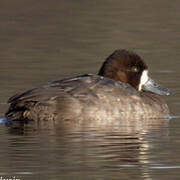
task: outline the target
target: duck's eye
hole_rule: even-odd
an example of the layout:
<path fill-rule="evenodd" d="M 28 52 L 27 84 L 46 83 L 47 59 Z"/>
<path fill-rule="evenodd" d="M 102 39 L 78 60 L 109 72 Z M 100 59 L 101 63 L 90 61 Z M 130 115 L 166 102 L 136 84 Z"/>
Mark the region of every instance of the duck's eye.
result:
<path fill-rule="evenodd" d="M 135 66 L 134 66 L 131 68 L 132 72 L 139 72 L 139 68 Z"/>

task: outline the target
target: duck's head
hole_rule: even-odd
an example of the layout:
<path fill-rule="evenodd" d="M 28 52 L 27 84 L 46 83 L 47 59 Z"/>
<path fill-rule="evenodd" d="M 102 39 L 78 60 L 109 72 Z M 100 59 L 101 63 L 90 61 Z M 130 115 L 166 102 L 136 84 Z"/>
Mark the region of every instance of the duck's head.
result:
<path fill-rule="evenodd" d="M 148 75 L 148 68 L 146 64 L 144 62 L 141 57 L 133 52 L 122 49 L 123 50 L 117 50 L 112 53 L 105 61 L 99 71 L 98 75 L 110 78 L 114 80 L 123 82 L 129 84 L 135 88 L 139 91 L 148 91 L 161 95 L 170 95 L 171 91 L 170 90 L 159 85 L 152 80 Z"/>

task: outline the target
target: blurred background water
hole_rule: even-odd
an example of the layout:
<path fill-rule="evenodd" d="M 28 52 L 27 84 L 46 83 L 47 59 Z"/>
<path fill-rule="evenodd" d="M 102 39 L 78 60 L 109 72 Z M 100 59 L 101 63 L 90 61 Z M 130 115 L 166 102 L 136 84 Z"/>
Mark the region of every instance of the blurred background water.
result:
<path fill-rule="evenodd" d="M 106 0 L 101 1 L 93 0 L 56 0 L 52 1 L 48 0 L 31 1 L 25 0 L 1 0 L 0 5 L 0 102 L 0 114 L 2 118 L 8 107 L 7 99 L 15 93 L 32 88 L 63 77 L 86 73 L 96 73 L 104 59 L 116 49 L 123 48 L 132 50 L 141 55 L 149 66 L 152 78 L 175 92 L 174 96 L 164 97 L 169 105 L 173 119 L 150 122 L 135 122 L 118 127 L 109 127 L 105 129 L 82 127 L 62 131 L 61 129 L 35 131 L 31 128 L 22 133 L 12 131 L 0 124 L 0 177 L 9 178 L 13 176 L 22 179 L 148 179 L 179 179 L 180 173 L 180 92 L 180 60 L 180 10 L 180 1 L 158 0 L 160 1 Z"/>

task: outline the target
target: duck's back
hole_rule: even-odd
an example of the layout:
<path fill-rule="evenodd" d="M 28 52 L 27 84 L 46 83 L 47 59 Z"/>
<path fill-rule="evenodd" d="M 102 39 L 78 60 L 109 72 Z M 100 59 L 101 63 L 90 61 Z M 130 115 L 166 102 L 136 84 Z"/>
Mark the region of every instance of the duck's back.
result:
<path fill-rule="evenodd" d="M 6 115 L 9 120 L 14 121 L 28 122 L 29 120 L 38 121 L 53 121 L 57 123 L 64 121 L 71 120 L 80 122 L 87 121 L 91 121 L 110 122 L 114 120 L 114 119 L 119 120 L 130 118 L 167 118 L 169 111 L 165 102 L 158 96 L 151 93 L 139 92 L 128 84 L 116 81 L 96 75 L 86 74 L 88 75 L 78 76 L 71 78 L 67 78 L 49 83 L 48 85 L 33 89 L 14 96 L 9 99 L 10 107 Z"/>

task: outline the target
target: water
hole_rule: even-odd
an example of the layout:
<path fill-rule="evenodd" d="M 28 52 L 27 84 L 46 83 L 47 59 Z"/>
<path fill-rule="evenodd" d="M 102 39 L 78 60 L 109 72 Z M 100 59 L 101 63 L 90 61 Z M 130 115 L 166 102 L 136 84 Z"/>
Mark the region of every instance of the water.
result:
<path fill-rule="evenodd" d="M 151 77 L 164 86 L 174 90 L 176 94 L 165 98 L 171 110 L 172 120 L 158 120 L 134 122 L 117 127 L 76 127 L 64 129 L 42 130 L 27 129 L 23 131 L 12 131 L 0 123 L 1 146 L 0 151 L 0 177 L 6 178 L 35 179 L 157 179 L 179 179 L 180 173 L 180 138 L 180 85 L 179 81 L 180 73 L 179 69 L 180 65 L 179 39 L 180 20 L 179 1 L 156 0 L 135 2 L 130 0 L 125 1 L 115 0 L 94 1 L 71 0 L 67 1 L 63 0 L 55 1 L 43 0 L 35 1 L 13 1 L 8 0 L 0 2 L 0 74 L 0 116 L 3 116 L 8 107 L 6 101 L 12 95 L 20 91 L 41 85 L 49 81 L 59 79 L 63 77 L 86 73 L 96 73 L 104 59 L 117 48 L 124 48 L 133 50 L 142 56 L 149 66 Z"/>

